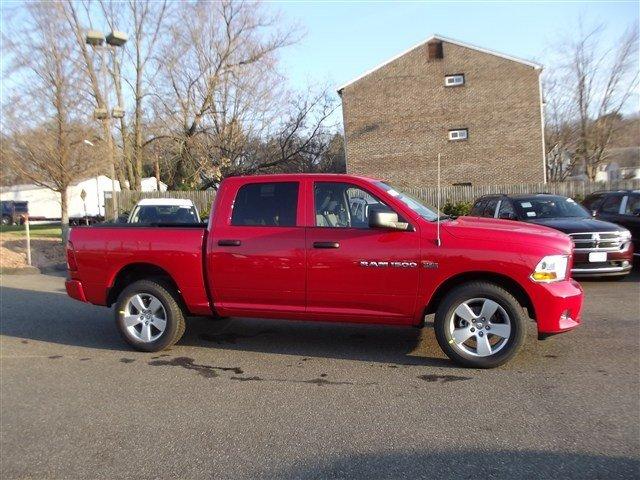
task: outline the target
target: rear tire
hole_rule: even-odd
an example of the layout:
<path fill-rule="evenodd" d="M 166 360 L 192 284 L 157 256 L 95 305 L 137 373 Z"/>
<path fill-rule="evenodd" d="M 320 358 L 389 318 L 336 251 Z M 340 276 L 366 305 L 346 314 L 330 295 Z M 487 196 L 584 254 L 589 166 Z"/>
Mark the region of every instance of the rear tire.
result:
<path fill-rule="evenodd" d="M 493 368 L 508 362 L 518 351 L 524 342 L 527 316 L 523 308 L 511 293 L 496 284 L 478 281 L 460 285 L 447 294 L 439 306 L 435 315 L 435 331 L 437 340 L 441 348 L 450 359 L 462 366 L 476 368 Z"/>
<path fill-rule="evenodd" d="M 120 294 L 116 303 L 115 316 L 116 324 L 120 333 L 125 341 L 137 350 L 149 352 L 156 352 L 167 348 L 179 341 L 186 328 L 184 315 L 177 294 L 171 286 L 159 279 L 138 280 L 125 288 Z"/>

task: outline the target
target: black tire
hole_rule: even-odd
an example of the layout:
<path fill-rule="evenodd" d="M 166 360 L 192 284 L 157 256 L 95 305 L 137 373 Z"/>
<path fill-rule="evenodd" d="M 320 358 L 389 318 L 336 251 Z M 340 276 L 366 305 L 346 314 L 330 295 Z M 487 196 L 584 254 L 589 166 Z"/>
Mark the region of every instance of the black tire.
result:
<path fill-rule="evenodd" d="M 184 315 L 177 293 L 169 284 L 159 279 L 147 279 L 134 282 L 127 286 L 120 294 L 116 302 L 115 317 L 117 327 L 121 335 L 126 342 L 137 350 L 149 352 L 155 352 L 165 349 L 178 342 L 183 335 L 186 327 Z M 151 342 L 144 342 L 137 339 L 127 332 L 127 328 L 124 322 L 124 310 L 129 300 L 138 294 L 151 294 L 160 301 L 166 312 L 166 326 L 160 337 Z"/>
<path fill-rule="evenodd" d="M 493 283 L 480 281 L 463 284 L 455 288 L 448 293 L 440 304 L 435 315 L 435 332 L 438 343 L 445 354 L 452 360 L 462 366 L 474 368 L 493 368 L 504 364 L 516 354 L 523 344 L 526 332 L 526 326 L 528 317 L 523 307 L 512 294 L 503 288 Z M 452 345 L 454 341 L 448 327 L 455 310 L 464 302 L 478 298 L 482 298 L 494 301 L 505 311 L 509 318 L 510 326 L 510 332 L 505 344 L 494 354 L 482 357 L 477 356 L 467 353 Z"/>
<path fill-rule="evenodd" d="M 1 224 L 4 225 L 10 225 L 12 224 L 12 220 L 11 217 L 7 216 L 2 216 L 1 220 Z"/>

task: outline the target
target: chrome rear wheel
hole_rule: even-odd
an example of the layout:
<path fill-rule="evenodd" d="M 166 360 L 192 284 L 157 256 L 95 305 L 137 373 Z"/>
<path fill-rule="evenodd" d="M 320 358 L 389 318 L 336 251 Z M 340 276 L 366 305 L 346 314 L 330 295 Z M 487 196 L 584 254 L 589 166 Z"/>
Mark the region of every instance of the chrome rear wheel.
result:
<path fill-rule="evenodd" d="M 139 293 L 132 296 L 125 304 L 123 321 L 126 329 L 126 333 L 139 342 L 150 343 L 155 341 L 161 337 L 165 331 L 167 324 L 167 314 L 165 309 L 160 300 L 153 295 L 148 293 Z"/>

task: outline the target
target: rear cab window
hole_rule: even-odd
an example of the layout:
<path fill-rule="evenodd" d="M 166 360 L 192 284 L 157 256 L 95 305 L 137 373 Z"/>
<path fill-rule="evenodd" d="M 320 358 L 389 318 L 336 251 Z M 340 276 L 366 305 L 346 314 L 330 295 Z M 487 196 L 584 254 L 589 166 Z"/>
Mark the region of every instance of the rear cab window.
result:
<path fill-rule="evenodd" d="M 299 189 L 299 182 L 257 182 L 242 185 L 238 190 L 232 206 L 231 226 L 276 227 L 297 227 L 297 220 Z"/>

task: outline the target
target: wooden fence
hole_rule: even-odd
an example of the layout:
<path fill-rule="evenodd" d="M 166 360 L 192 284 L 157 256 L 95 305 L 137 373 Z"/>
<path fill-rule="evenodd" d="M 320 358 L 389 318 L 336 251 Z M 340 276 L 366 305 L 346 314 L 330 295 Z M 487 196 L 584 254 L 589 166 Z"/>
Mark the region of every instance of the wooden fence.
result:
<path fill-rule="evenodd" d="M 634 189 L 640 189 L 640 179 L 605 182 L 577 182 L 545 183 L 487 186 L 449 186 L 441 188 L 441 206 L 446 203 L 471 202 L 483 195 L 499 193 L 514 194 L 540 193 L 544 192 L 576 198 L 580 200 L 590 193 L 601 190 Z M 177 191 L 155 192 L 142 192 L 128 191 L 116 192 L 116 197 L 119 213 L 130 212 L 134 205 L 142 198 L 184 198 L 192 200 L 200 212 L 208 213 L 216 194 L 212 189 L 208 191 Z M 437 205 L 437 187 L 407 187 L 402 190 L 432 206 Z M 110 215 L 111 201 L 106 201 L 107 215 Z"/>
<path fill-rule="evenodd" d="M 499 193 L 514 194 L 548 193 L 561 195 L 581 200 L 587 195 L 596 191 L 626 189 L 640 189 L 640 179 L 624 180 L 608 182 L 575 182 L 541 183 L 506 185 L 484 186 L 449 186 L 441 188 L 441 205 L 447 203 L 472 202 L 480 196 Z M 402 190 L 432 206 L 437 205 L 437 187 L 407 187 Z"/>
<path fill-rule="evenodd" d="M 126 191 L 116 192 L 116 201 L 118 210 L 118 214 L 129 213 L 140 199 L 151 198 L 175 198 L 190 199 L 201 213 L 209 214 L 208 213 L 217 192 L 213 190 L 201 191 L 173 191 L 157 192 L 159 191 L 145 192 L 132 191 L 124 190 Z M 111 218 L 111 203 L 108 199 L 105 206 L 107 211 L 107 218 Z"/>

